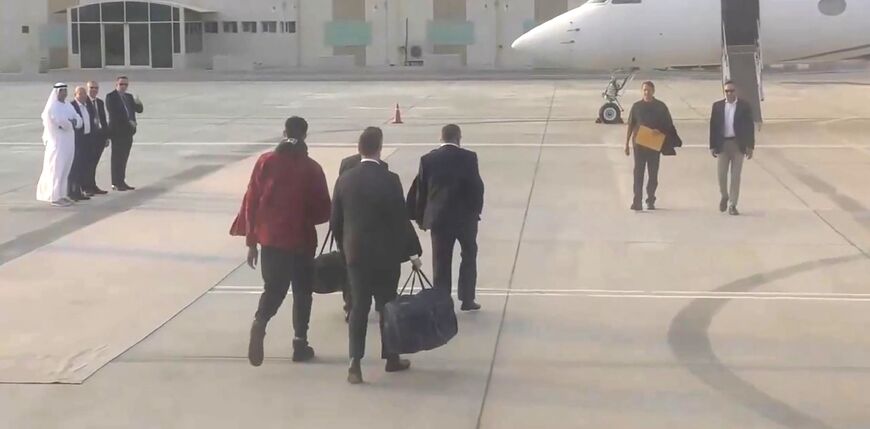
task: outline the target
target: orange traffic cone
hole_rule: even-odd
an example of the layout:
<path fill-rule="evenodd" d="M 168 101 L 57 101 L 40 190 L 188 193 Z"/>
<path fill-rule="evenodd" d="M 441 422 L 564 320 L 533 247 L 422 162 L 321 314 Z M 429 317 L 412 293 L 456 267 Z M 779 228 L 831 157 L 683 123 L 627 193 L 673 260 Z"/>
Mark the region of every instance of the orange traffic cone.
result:
<path fill-rule="evenodd" d="M 395 113 L 394 112 L 394 117 L 391 123 L 394 124 L 403 124 L 402 117 L 401 119 L 401 114 L 399 104 L 396 104 Z"/>

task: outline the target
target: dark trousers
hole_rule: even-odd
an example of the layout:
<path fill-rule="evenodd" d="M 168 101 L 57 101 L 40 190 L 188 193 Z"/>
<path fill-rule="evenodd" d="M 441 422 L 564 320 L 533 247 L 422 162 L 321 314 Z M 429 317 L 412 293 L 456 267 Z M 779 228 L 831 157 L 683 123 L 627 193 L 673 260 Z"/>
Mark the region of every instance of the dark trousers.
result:
<path fill-rule="evenodd" d="M 133 136 L 119 135 L 115 135 L 112 139 L 111 164 L 111 176 L 113 186 L 120 186 L 126 184 L 126 169 L 132 146 L 133 140 Z"/>
<path fill-rule="evenodd" d="M 651 204 L 656 201 L 656 192 L 658 185 L 658 175 L 661 156 L 660 152 L 637 145 L 634 145 L 634 195 L 633 204 L 640 205 L 643 199 L 643 193 L 644 175 L 646 169 L 650 175 L 646 187 L 647 195 L 646 203 Z"/>
<path fill-rule="evenodd" d="M 265 246 L 261 250 L 260 260 L 262 274 L 264 281 L 264 291 L 261 296 L 255 318 L 260 321 L 267 322 L 276 314 L 287 294 L 292 283 L 293 305 L 293 326 L 295 337 L 302 339 L 307 339 L 312 306 L 313 258 L 299 253 Z"/>
<path fill-rule="evenodd" d="M 75 144 L 74 158 L 68 178 L 68 190 L 69 195 L 81 195 L 83 190 L 88 164 L 90 159 L 89 150 L 93 143 L 92 135 L 76 135 Z"/>
<path fill-rule="evenodd" d="M 431 234 L 433 266 L 433 280 L 435 288 L 443 288 L 448 291 L 452 291 L 452 266 L 454 246 L 458 240 L 461 250 L 461 259 L 458 282 L 458 296 L 461 302 L 473 302 L 476 294 L 477 268 L 477 258 L 478 248 L 477 244 L 478 222 L 474 221 L 460 226 L 440 227 L 432 229 Z"/>
<path fill-rule="evenodd" d="M 397 297 L 397 289 L 401 271 L 400 263 L 396 263 L 394 267 L 386 268 L 360 267 L 348 266 L 349 281 L 351 286 L 352 306 L 349 322 L 349 356 L 353 359 L 363 359 L 365 352 L 366 334 L 369 314 L 373 298 L 375 302 L 376 309 L 379 313 L 379 326 L 382 334 L 384 321 L 382 313 L 384 305 Z M 388 354 L 383 345 L 383 336 L 382 339 L 381 358 L 387 359 L 397 356 Z"/>
<path fill-rule="evenodd" d="M 91 142 L 91 146 L 89 152 L 89 158 L 84 175 L 82 186 L 86 190 L 92 191 L 98 189 L 95 178 L 98 165 L 106 145 L 106 138 L 98 134 Z"/>

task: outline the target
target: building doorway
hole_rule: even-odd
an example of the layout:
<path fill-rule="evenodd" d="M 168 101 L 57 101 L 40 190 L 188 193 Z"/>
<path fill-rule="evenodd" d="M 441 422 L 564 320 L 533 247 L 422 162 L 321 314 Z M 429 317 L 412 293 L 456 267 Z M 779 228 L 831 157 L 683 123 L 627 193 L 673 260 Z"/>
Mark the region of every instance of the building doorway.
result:
<path fill-rule="evenodd" d="M 201 51 L 203 32 L 200 12 L 161 3 L 129 1 L 113 1 L 77 7 L 69 9 L 71 38 L 70 55 L 78 56 L 80 68 L 174 68 L 174 55 L 182 53 L 182 46 L 187 45 L 186 53 Z"/>

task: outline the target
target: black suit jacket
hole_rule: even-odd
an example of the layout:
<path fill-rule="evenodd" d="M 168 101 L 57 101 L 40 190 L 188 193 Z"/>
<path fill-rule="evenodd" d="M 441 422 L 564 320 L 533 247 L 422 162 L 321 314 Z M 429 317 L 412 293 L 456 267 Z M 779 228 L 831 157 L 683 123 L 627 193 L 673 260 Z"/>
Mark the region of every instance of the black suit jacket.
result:
<path fill-rule="evenodd" d="M 339 248 L 344 254 L 348 266 L 362 266 L 374 268 L 390 268 L 409 260 L 412 255 L 422 255 L 422 250 L 419 240 L 406 212 L 402 185 L 398 176 L 380 165 L 364 161 L 359 167 L 350 169 L 340 176 L 334 189 L 331 221 L 330 225 Z"/>
<path fill-rule="evenodd" d="M 749 150 L 754 150 L 755 144 L 755 127 L 752 106 L 738 98 L 734 121 L 734 127 L 735 135 L 738 145 L 744 154 Z M 710 126 L 710 149 L 721 152 L 725 140 L 724 136 L 725 116 L 725 100 L 720 100 L 713 104 L 712 108 Z"/>
<path fill-rule="evenodd" d="M 104 101 L 100 97 L 86 103 L 88 111 L 92 118 L 99 122 L 101 129 L 98 131 L 92 131 L 92 133 L 103 141 L 109 137 L 109 128 L 106 110 Z"/>
<path fill-rule="evenodd" d="M 136 134 L 136 129 L 131 123 L 131 121 L 136 122 L 136 113 L 143 113 L 143 106 L 136 104 L 132 95 L 128 93 L 122 94 L 115 90 L 106 95 L 106 109 L 108 114 L 109 128 L 111 136 L 125 137 L 129 138 Z"/>
<path fill-rule="evenodd" d="M 339 172 L 339 177 L 347 171 L 359 165 L 360 165 L 362 158 L 360 154 L 356 154 L 345 158 L 341 161 Z M 381 159 L 380 164 L 386 168 L 388 168 L 388 164 Z"/>
<path fill-rule="evenodd" d="M 81 105 L 78 101 L 74 99 L 70 103 L 74 109 L 79 115 L 82 120 L 84 120 L 84 116 L 82 113 L 82 109 L 86 109 L 86 105 Z M 88 137 L 93 136 L 96 130 L 96 126 L 95 117 L 91 115 L 89 118 L 89 128 L 90 134 L 88 134 Z M 76 128 L 75 133 L 76 139 L 80 141 L 85 135 L 85 128 L 83 123 L 82 128 Z M 89 109 L 88 111 L 89 115 L 90 113 Z"/>
<path fill-rule="evenodd" d="M 480 175 L 477 156 L 474 152 L 452 145 L 444 145 L 421 158 L 417 182 L 416 210 L 414 218 L 418 220 L 422 229 L 427 230 L 433 228 L 456 226 L 479 221 L 483 206 L 484 184 Z"/>

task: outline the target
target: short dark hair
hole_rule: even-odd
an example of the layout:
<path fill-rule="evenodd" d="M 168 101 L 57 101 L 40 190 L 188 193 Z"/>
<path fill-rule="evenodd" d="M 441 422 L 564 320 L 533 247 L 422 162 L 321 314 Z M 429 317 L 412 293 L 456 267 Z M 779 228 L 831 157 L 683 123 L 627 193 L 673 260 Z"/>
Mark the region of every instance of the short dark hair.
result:
<path fill-rule="evenodd" d="M 654 82 L 650 81 L 645 81 L 642 83 L 642 87 L 645 86 L 649 86 L 653 89 L 656 89 Z"/>
<path fill-rule="evenodd" d="M 121 75 L 116 77 L 116 82 L 121 80 L 124 79 L 129 80 L 128 77 L 124 75 Z"/>
<path fill-rule="evenodd" d="M 358 151 L 362 156 L 369 157 L 376 155 L 381 150 L 383 143 L 383 133 L 381 129 L 377 127 L 368 127 L 360 134 L 358 145 Z"/>
<path fill-rule="evenodd" d="M 441 138 L 443 142 L 450 143 L 456 143 L 458 144 L 461 138 L 461 130 L 459 126 L 454 124 L 448 124 L 442 128 Z"/>
<path fill-rule="evenodd" d="M 308 124 L 306 120 L 302 118 L 297 116 L 289 117 L 285 122 L 285 133 L 288 138 L 293 138 L 299 140 L 304 140 L 307 134 L 308 128 Z"/>
<path fill-rule="evenodd" d="M 729 79 L 730 80 L 725 81 L 723 85 L 723 87 L 729 85 L 729 84 L 732 85 L 737 86 L 737 85 L 734 81 Z"/>

